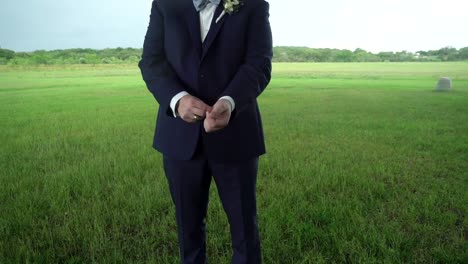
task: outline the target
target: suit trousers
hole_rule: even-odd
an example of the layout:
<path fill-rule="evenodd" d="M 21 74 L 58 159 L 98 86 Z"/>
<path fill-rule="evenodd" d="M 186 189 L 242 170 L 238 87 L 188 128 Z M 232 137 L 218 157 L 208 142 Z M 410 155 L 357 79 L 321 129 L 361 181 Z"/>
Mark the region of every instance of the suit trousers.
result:
<path fill-rule="evenodd" d="M 208 206 L 210 185 L 212 176 L 217 186 L 219 196 L 228 219 L 230 227 L 232 250 L 232 263 L 261 263 L 261 250 L 257 219 L 256 198 L 256 182 L 258 167 L 258 157 L 242 161 L 230 162 L 215 162 L 206 157 L 203 147 L 203 143 L 200 138 L 194 155 L 191 160 L 175 160 L 163 155 L 163 163 L 172 199 L 175 205 L 181 261 L 182 264 L 195 263 L 207 263 L 206 248 L 205 222 Z"/>

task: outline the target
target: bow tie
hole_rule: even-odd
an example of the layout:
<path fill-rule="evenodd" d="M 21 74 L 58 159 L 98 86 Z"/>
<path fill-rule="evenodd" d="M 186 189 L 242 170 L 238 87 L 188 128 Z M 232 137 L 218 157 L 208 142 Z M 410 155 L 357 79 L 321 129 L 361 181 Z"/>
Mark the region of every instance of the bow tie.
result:
<path fill-rule="evenodd" d="M 221 1 L 222 0 L 193 0 L 193 3 L 197 12 L 204 9 L 209 3 L 211 3 L 219 5 Z"/>

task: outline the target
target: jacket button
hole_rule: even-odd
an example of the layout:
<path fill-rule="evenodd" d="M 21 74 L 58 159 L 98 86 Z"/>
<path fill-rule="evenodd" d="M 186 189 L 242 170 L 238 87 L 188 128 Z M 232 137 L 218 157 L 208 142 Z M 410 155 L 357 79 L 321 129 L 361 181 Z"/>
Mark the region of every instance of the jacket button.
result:
<path fill-rule="evenodd" d="M 204 74 L 200 74 L 200 78 L 204 78 L 206 76 Z"/>

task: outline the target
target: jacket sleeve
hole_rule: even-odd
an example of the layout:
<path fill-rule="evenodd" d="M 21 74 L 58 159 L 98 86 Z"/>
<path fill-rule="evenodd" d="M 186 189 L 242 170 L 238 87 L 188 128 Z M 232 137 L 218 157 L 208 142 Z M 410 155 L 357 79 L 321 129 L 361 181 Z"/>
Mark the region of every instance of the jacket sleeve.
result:
<path fill-rule="evenodd" d="M 184 91 L 183 86 L 166 58 L 164 43 L 164 19 L 157 0 L 153 0 L 149 24 L 144 42 L 142 57 L 138 65 L 141 71 L 143 79 L 145 82 L 148 89 L 153 95 L 159 104 L 161 110 L 172 116 L 169 105 L 172 98 L 180 92 Z"/>
<path fill-rule="evenodd" d="M 232 97 L 235 102 L 236 107 L 233 113 L 233 118 L 238 113 L 242 111 L 246 105 L 256 100 L 256 97 L 260 95 L 269 83 L 271 78 L 272 63 L 271 62 L 273 55 L 271 28 L 269 22 L 269 6 L 268 2 L 262 0 L 260 4 L 255 7 L 249 19 L 247 37 L 247 46 L 243 64 L 239 68 L 233 79 L 228 85 L 222 95 Z"/>

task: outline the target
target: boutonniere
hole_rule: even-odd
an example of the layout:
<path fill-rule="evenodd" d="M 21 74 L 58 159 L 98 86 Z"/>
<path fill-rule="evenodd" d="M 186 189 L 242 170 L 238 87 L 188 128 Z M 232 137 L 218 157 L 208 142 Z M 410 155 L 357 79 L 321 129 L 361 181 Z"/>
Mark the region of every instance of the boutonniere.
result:
<path fill-rule="evenodd" d="M 217 24 L 226 13 L 230 15 L 234 14 L 234 13 L 238 12 L 239 8 L 243 5 L 243 1 L 241 0 L 224 0 L 223 3 L 224 8 L 222 12 L 218 17 L 216 20 L 216 22 Z"/>

